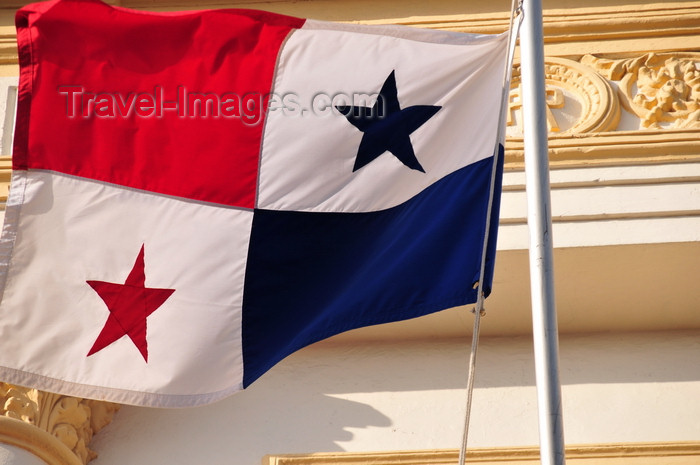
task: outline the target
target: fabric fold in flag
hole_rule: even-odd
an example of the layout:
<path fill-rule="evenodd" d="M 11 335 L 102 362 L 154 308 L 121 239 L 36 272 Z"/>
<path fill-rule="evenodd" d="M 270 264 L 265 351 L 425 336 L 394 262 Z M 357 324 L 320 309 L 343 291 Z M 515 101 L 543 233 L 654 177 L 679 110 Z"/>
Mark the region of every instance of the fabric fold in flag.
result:
<path fill-rule="evenodd" d="M 336 24 L 250 10 L 223 10 L 159 13 L 138 12 L 92 0 L 57 0 L 25 6 L 16 14 L 21 72 L 13 158 L 13 176 L 0 247 L 0 380 L 63 394 L 145 406 L 180 407 L 210 403 L 246 387 L 295 350 L 347 330 L 414 317 L 475 302 L 486 227 L 490 225 L 483 290 L 489 294 L 493 275 L 503 150 L 496 140 L 507 37 L 442 32 L 401 27 Z M 487 218 L 491 188 L 494 208 Z"/>

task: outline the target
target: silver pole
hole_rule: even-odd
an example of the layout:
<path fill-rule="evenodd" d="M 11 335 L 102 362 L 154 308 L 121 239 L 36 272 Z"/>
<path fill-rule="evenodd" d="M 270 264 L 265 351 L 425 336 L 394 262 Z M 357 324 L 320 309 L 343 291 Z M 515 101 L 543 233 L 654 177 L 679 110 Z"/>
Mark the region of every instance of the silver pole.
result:
<path fill-rule="evenodd" d="M 563 465 L 565 461 L 563 426 L 558 360 L 558 340 L 553 273 L 553 253 L 548 153 L 544 64 L 544 55 L 541 0 L 525 0 L 523 5 L 524 19 L 521 37 L 521 63 L 522 103 L 528 219 L 530 238 L 529 247 L 534 346 L 539 419 L 540 449 L 541 463 L 545 465 Z"/>

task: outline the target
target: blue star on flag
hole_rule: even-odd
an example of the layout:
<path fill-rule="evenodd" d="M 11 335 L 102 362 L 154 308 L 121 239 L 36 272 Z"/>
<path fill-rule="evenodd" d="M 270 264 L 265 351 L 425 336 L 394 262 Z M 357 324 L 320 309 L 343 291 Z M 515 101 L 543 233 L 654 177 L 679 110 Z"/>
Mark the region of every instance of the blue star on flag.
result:
<path fill-rule="evenodd" d="M 344 105 L 334 106 L 338 111 L 345 116 L 350 123 L 364 133 L 356 157 L 353 172 L 358 170 L 380 156 L 387 151 L 391 153 L 407 167 L 426 173 L 416 157 L 409 135 L 420 127 L 440 110 L 442 106 L 426 105 L 416 105 L 401 109 L 398 99 L 395 74 L 393 70 L 383 84 L 377 99 L 372 107 Z"/>

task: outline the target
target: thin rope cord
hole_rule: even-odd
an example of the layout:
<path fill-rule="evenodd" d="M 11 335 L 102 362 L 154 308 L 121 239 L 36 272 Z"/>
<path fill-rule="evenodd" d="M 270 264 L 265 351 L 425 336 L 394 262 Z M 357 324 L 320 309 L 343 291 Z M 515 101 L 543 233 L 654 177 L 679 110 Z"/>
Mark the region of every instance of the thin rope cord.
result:
<path fill-rule="evenodd" d="M 515 43 L 519 35 L 519 30 L 522 23 L 522 0 L 512 0 L 508 42 L 507 58 L 504 73 L 501 101 L 501 107 L 499 111 L 498 130 L 494 151 L 494 158 L 491 175 L 491 186 L 487 210 L 485 231 L 477 293 L 477 299 L 473 313 L 475 314 L 469 362 L 467 385 L 467 400 L 462 442 L 460 450 L 458 465 L 464 465 L 468 440 L 469 424 L 470 420 L 477 353 L 480 329 L 480 321 L 485 312 L 484 305 L 483 285 L 485 270 L 485 266 L 494 196 L 496 171 L 499 157 L 499 146 L 505 138 L 505 129 L 504 120 L 508 105 L 512 67 L 514 57 Z M 517 15 L 518 21 L 515 25 L 516 30 L 514 35 L 514 22 Z"/>

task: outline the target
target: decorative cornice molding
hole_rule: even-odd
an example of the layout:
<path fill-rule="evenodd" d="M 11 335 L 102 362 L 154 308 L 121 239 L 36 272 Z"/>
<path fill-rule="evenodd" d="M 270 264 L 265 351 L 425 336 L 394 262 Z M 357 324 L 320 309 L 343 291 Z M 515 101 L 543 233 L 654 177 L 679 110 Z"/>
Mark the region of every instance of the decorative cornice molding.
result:
<path fill-rule="evenodd" d="M 16 36 L 15 34 L 0 34 L 0 65 L 14 64 L 18 64 L 18 56 Z"/>
<path fill-rule="evenodd" d="M 635 38 L 646 39 L 653 37 L 688 35 L 696 35 L 700 33 L 700 2 L 669 2 L 657 4 L 624 5 L 562 9 L 544 9 L 543 15 L 544 44 L 591 41 L 595 42 Z M 452 15 L 422 19 L 407 19 L 383 20 L 375 22 L 399 24 L 464 32 L 485 33 L 499 33 L 507 30 L 509 23 L 509 16 L 507 12 L 466 15 Z M 132 0 L 137 4 L 144 1 Z"/>
<path fill-rule="evenodd" d="M 700 43 L 700 1 L 685 2 L 664 2 L 648 4 L 600 6 L 563 9 L 545 9 L 543 13 L 544 44 L 553 44 L 577 42 L 600 42 L 628 39 L 645 39 L 634 52 L 649 50 L 650 43 L 647 39 L 659 37 L 687 37 L 675 49 L 684 50 L 696 49 Z M 463 6 L 451 8 L 459 14 L 432 15 L 430 8 L 421 7 L 420 3 L 398 9 L 388 9 L 381 19 L 355 18 L 357 9 L 347 7 L 352 3 L 347 1 L 334 2 L 334 9 L 329 9 L 327 3 L 308 1 L 299 7 L 304 11 L 317 12 L 316 19 L 328 19 L 352 22 L 408 25 L 419 27 L 477 33 L 499 33 L 505 31 L 509 24 L 509 15 L 507 11 L 470 14 L 462 14 Z M 146 10 L 220 8 L 236 7 L 268 9 L 272 11 L 282 10 L 290 1 L 231 0 L 108 0 L 107 3 L 124 7 Z M 3 33 L 0 37 L 0 63 L 16 62 L 16 48 L 14 36 Z M 3 9 L 15 10 L 34 0 L 10 0 L 3 5 Z M 346 19 L 342 15 L 345 10 L 353 12 Z M 334 18 L 324 18 L 331 12 L 335 14 Z M 400 11 L 403 15 L 397 18 L 395 11 Z"/>
<path fill-rule="evenodd" d="M 550 166 L 557 167 L 624 166 L 637 165 L 700 162 L 700 144 L 698 144 L 698 132 L 690 130 L 648 130 L 646 131 L 623 131 L 594 134 L 550 135 L 548 141 Z M 506 143 L 506 170 L 522 170 L 524 166 L 524 148 L 522 139 L 509 139 Z"/>
<path fill-rule="evenodd" d="M 650 443 L 566 446 L 566 462 L 598 463 L 630 465 L 656 463 L 671 463 L 662 461 L 673 456 L 673 464 L 682 465 L 697 464 L 700 457 L 700 442 L 681 442 L 677 443 Z M 328 465 L 332 464 L 355 465 L 377 464 L 388 465 L 451 465 L 457 462 L 459 453 L 457 450 L 428 450 L 367 453 L 332 453 L 269 455 L 263 458 L 263 465 Z M 541 455 L 538 447 L 520 447 L 513 448 L 470 449 L 464 462 L 476 464 L 506 463 L 510 464 L 521 463 L 537 463 Z"/>
<path fill-rule="evenodd" d="M 32 425 L 54 437 L 70 451 L 84 464 L 96 457 L 96 453 L 90 450 L 88 446 L 94 435 L 111 422 L 113 415 L 119 408 L 118 404 L 83 399 L 54 394 L 4 383 L 0 383 L 0 417 L 12 418 Z"/>
<path fill-rule="evenodd" d="M 700 146 L 697 142 L 700 125 L 700 52 L 668 52 L 659 54 L 651 53 L 618 58 L 583 56 L 579 62 L 560 58 L 546 58 L 547 111 L 553 127 L 549 135 L 549 150 L 550 162 L 553 166 L 632 165 L 700 161 Z M 506 169 L 523 169 L 523 152 L 522 130 L 517 127 L 517 118 L 513 115 L 518 111 L 519 75 L 516 67 L 511 86 L 508 139 L 506 146 Z M 639 120 L 639 130 L 616 130 L 620 118 L 621 106 L 628 115 Z M 569 127 L 557 127 L 556 118 L 568 119 Z"/>

